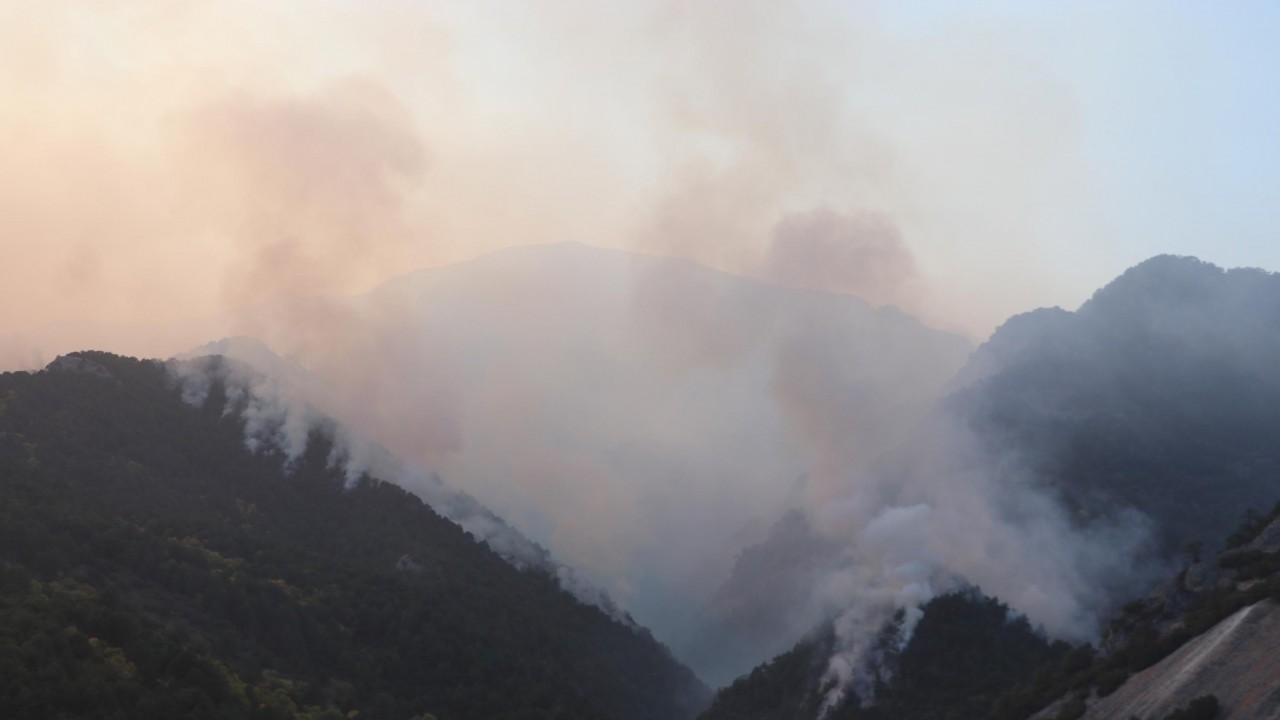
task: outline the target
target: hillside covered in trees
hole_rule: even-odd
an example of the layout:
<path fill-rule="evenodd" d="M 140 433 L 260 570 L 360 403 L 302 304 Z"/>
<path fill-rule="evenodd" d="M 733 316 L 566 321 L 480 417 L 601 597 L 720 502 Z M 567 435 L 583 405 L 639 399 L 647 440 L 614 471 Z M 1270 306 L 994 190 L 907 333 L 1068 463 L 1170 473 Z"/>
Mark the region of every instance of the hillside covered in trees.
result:
<path fill-rule="evenodd" d="M 1193 541 L 1215 546 L 1232 531 L 1245 511 L 1269 508 L 1280 496 L 1280 378 L 1275 371 L 1280 352 L 1280 275 L 1255 269 L 1226 270 L 1191 257 L 1159 256 L 1138 264 L 1101 289 L 1075 312 L 1046 308 L 1010 318 L 972 357 L 956 384 L 965 386 L 945 403 L 945 411 L 974 433 L 986 456 L 1024 463 L 1033 479 L 1054 490 L 1082 522 L 1116 516 L 1129 507 L 1150 518 L 1159 540 L 1175 553 Z"/>
<path fill-rule="evenodd" d="M 1000 694 L 1030 679 L 1038 667 L 1074 661 L 1068 644 L 1049 641 L 1003 604 L 973 588 L 936 597 L 924 606 L 923 616 L 906 646 L 899 647 L 901 616 L 886 624 L 877 640 L 875 675 L 868 680 L 860 695 L 855 692 L 833 707 L 826 716 L 834 720 L 979 720 L 985 717 Z M 783 720 L 820 717 L 828 688 L 823 679 L 832 650 L 832 634 L 829 626 L 722 690 L 701 720 Z"/>
<path fill-rule="evenodd" d="M 1273 717 L 1280 708 L 1280 678 L 1269 674 L 1279 622 L 1261 622 L 1253 632 L 1268 632 L 1243 650 L 1217 636 L 1190 649 L 1189 658 L 1178 657 L 1179 650 L 1217 631 L 1250 608 L 1263 619 L 1273 617 L 1280 598 L 1280 507 L 1266 514 L 1254 513 L 1227 538 L 1223 552 L 1195 560 L 1147 596 L 1127 604 L 1111 620 L 1099 643 L 1074 646 L 1049 640 L 1006 606 L 974 589 L 941 596 L 923 606 L 924 614 L 908 643 L 897 649 L 895 621 L 886 624 L 880 635 L 874 674 L 861 696 L 850 695 L 823 716 L 824 673 L 833 648 L 829 626 L 720 691 L 700 720 L 775 720 L 824 717 L 834 720 L 1077 720 L 1081 718 L 1139 717 L 1145 720 Z M 1262 656 L 1231 658 L 1213 656 L 1218 644 L 1224 653 L 1249 651 Z M 1157 714 L 1132 712 L 1134 708 L 1157 709 Z"/>
<path fill-rule="evenodd" d="M 236 413 L 223 413 L 226 395 L 216 386 L 202 409 L 185 404 L 162 364 L 90 352 L 43 372 L 0 374 L 0 717 L 135 718 L 557 718 L 671 719 L 692 717 L 706 702 L 708 690 L 644 630 L 629 627 L 574 599 L 543 571 L 519 571 L 419 500 L 397 487 L 365 476 L 352 488 L 328 462 L 329 440 L 314 433 L 305 455 L 286 473 L 278 455 L 248 451 Z"/>
<path fill-rule="evenodd" d="M 1100 290 L 1078 310 L 1043 309 L 1011 318 L 973 355 L 936 414 L 950 427 L 961 429 L 972 447 L 957 463 L 979 458 L 981 472 L 1006 471 L 1014 481 L 1041 491 L 1064 509 L 1072 528 L 1116 527 L 1151 539 L 1140 555 L 1124 559 L 1133 576 L 1152 578 L 1107 598 L 1110 606 L 1095 608 L 1104 624 L 1111 609 L 1118 610 L 1097 648 L 1086 645 L 1071 649 L 1008 633 L 1017 623 L 993 625 L 928 604 L 917 632 L 903 652 L 879 664 L 888 680 L 874 690 L 875 704 L 844 703 L 825 717 L 966 718 L 1073 720 L 1096 708 L 1131 677 L 1148 670 L 1241 609 L 1280 599 L 1280 522 L 1263 512 L 1280 500 L 1280 392 L 1275 363 L 1280 356 L 1280 275 L 1249 269 L 1226 271 L 1193 258 L 1161 256 L 1137 265 Z M 704 717 L 708 720 L 756 720 L 819 717 L 824 673 L 831 655 L 829 629 L 821 631 L 722 691 Z M 784 544 L 753 551 L 787 559 L 777 577 L 793 576 L 813 544 L 801 542 L 799 556 Z M 1137 599 L 1161 576 L 1153 568 L 1180 565 L 1186 570 L 1144 599 Z M 918 662 L 951 657 L 944 673 L 925 682 Z M 994 600 L 967 595 L 945 599 L 972 614 Z M 940 632 L 956 632 L 949 644 L 933 640 Z M 911 463 L 891 457 L 890 472 Z M 1019 656 L 1018 642 L 1035 651 Z M 1006 667 L 1003 658 L 1023 658 Z"/>

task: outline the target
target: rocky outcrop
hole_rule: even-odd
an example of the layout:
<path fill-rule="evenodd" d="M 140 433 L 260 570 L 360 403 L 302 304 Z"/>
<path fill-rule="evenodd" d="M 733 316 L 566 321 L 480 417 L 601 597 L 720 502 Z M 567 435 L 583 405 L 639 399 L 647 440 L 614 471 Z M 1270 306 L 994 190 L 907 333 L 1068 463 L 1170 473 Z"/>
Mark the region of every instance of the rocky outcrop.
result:
<path fill-rule="evenodd" d="M 1280 551 L 1280 518 L 1271 522 L 1251 541 L 1247 547 L 1248 550 L 1260 552 L 1272 553 Z"/>
<path fill-rule="evenodd" d="M 1218 698 L 1221 708 L 1218 720 L 1251 720 L 1280 719 L 1280 652 L 1280 607 L 1267 600 L 1241 609 L 1153 666 L 1136 674 L 1110 696 L 1092 701 L 1084 717 L 1088 720 L 1129 720 L 1133 718 L 1159 720 L 1196 697 L 1212 694 Z"/>

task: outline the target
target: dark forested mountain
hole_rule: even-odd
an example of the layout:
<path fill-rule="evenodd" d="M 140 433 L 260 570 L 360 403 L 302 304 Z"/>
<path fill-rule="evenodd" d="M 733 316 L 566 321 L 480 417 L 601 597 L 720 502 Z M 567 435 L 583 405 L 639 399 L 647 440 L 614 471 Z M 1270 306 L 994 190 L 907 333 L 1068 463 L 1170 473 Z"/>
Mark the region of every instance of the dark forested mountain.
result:
<path fill-rule="evenodd" d="M 772 519 L 797 491 L 796 480 L 817 463 L 852 467 L 890 448 L 933 405 L 973 349 L 965 339 L 927 327 L 895 307 L 876 307 L 854 296 L 772 286 L 684 260 L 565 243 L 507 248 L 463 263 L 416 271 L 340 304 L 347 321 L 325 326 L 319 353 L 306 332 L 300 344 L 290 321 L 256 336 L 278 352 L 298 358 L 329 387 L 346 392 L 329 412 L 397 454 L 438 470 L 558 557 L 592 572 L 597 584 L 624 590 L 627 608 L 708 681 L 725 682 L 794 642 L 794 635 L 776 640 L 771 624 L 738 622 L 757 611 L 708 603 L 744 543 L 759 539 L 748 529 Z"/>
<path fill-rule="evenodd" d="M 780 287 L 712 269 L 694 262 L 571 243 L 508 247 L 464 262 L 417 270 L 355 297 L 324 296 L 265 302 L 228 316 L 152 328 L 70 327 L 38 332 L 18 344 L 66 351 L 86 346 L 129 349 L 123 338 L 154 338 L 147 346 L 171 355 L 223 336 L 250 335 L 300 365 L 329 402 L 313 404 L 396 456 L 436 471 L 596 585 L 611 592 L 701 677 L 720 685 L 794 642 L 795 634 L 758 620 L 774 601 L 756 610 L 743 600 L 717 604 L 716 587 L 729 574 L 742 545 L 756 542 L 798 491 L 796 482 L 818 462 L 848 467 L 884 451 L 935 403 L 973 349 L 965 338 L 931 328 L 894 307 L 877 307 L 853 295 Z M 299 367 L 236 341 L 228 349 L 266 374 L 295 374 Z"/>
<path fill-rule="evenodd" d="M 1126 720 L 1135 717 L 1158 720 L 1260 720 L 1280 714 L 1280 670 L 1274 650 L 1280 639 L 1280 508 L 1279 504 L 1267 514 L 1253 513 L 1228 537 L 1222 553 L 1192 557 L 1183 569 L 1148 595 L 1127 604 L 1112 619 L 1095 652 L 1089 647 L 1088 661 L 1038 671 L 1032 681 L 1003 695 L 992 711 L 992 720 L 1053 719 Z"/>
<path fill-rule="evenodd" d="M 739 664 L 775 654 L 812 629 L 812 619 L 797 610 L 809 604 L 811 590 L 839 557 L 840 544 L 817 533 L 802 513 L 793 510 L 774 523 L 766 539 L 742 550 L 728 575 L 712 599 L 708 621 L 693 634 L 689 645 L 713 656 L 739 658 Z"/>
<path fill-rule="evenodd" d="M 1115 514 L 1117 507 L 1132 507 L 1151 517 L 1161 538 L 1174 549 L 1191 542 L 1215 543 L 1228 534 L 1247 509 L 1272 506 L 1280 494 L 1280 275 L 1249 269 L 1224 270 L 1193 258 L 1160 256 L 1138 265 L 1096 293 L 1075 313 L 1050 308 L 1011 318 L 975 355 L 960 377 L 969 385 L 950 399 L 948 406 L 981 440 L 989 456 L 1014 456 L 1027 463 L 1035 476 L 1059 490 L 1083 520 Z"/>
<path fill-rule="evenodd" d="M 1014 637 L 1002 633 L 935 643 L 929 637 L 963 615 L 939 615 L 937 602 L 930 604 L 889 682 L 878 690 L 874 707 L 842 706 L 827 716 L 1023 719 L 1053 704 L 1043 717 L 1075 720 L 1087 711 L 1098 718 L 1162 717 L 1171 712 L 1201 712 L 1210 705 L 1199 694 L 1220 692 L 1224 703 L 1239 702 L 1271 712 L 1280 702 L 1254 703 L 1259 697 L 1280 697 L 1280 678 L 1254 672 L 1254 685 L 1215 690 L 1213 682 L 1182 682 L 1202 674 L 1176 672 L 1191 661 L 1171 653 L 1248 606 L 1258 629 L 1280 624 L 1266 598 L 1280 599 L 1280 522 L 1256 514 L 1280 498 L 1280 276 L 1257 270 L 1224 270 L 1192 258 L 1160 256 L 1134 267 L 1095 294 L 1076 312 L 1048 308 L 1012 318 L 976 351 L 933 418 L 939 426 L 960 429 L 966 451 L 948 462 L 1011 474 L 1011 480 L 1046 489 L 1066 507 L 1082 532 L 1094 525 L 1148 524 L 1163 552 L 1130 560 L 1134 575 L 1142 578 L 1179 555 L 1197 561 L 1153 596 L 1124 606 L 1097 653 L 1087 645 L 1064 654 L 1065 647 L 1027 639 L 1022 666 L 1001 664 L 1016 652 L 1000 646 Z M 744 720 L 817 717 L 830 641 L 820 633 L 724 689 L 704 718 Z M 743 558 L 788 556 L 787 539 L 805 535 L 777 532 Z M 916 662 L 939 662 L 950 657 L 947 674 L 922 683 Z M 889 475 L 910 472 L 911 459 L 891 458 L 882 470 Z M 1116 701 L 1094 702 L 1119 688 L 1132 675 L 1140 680 Z M 1221 559 L 1198 562 L 1225 544 L 1232 548 Z M 1163 696 L 1161 683 L 1178 685 L 1180 694 Z M 794 560 L 774 577 L 794 576 Z M 1174 670 L 1152 667 L 1168 656 Z M 1160 714 L 1127 712 L 1140 705 Z M 905 454 L 927 453 L 917 442 Z M 969 620 L 965 626 L 995 628 Z"/>
<path fill-rule="evenodd" d="M 974 589 L 939 596 L 924 606 L 925 613 L 905 647 L 897 648 L 899 618 L 885 626 L 878 641 L 880 660 L 872 686 L 864 689 L 866 707 L 851 697 L 825 715 L 832 720 L 903 720 L 984 718 L 1000 694 L 1029 679 L 1038 667 L 1059 662 L 1070 650 L 1064 643 L 1051 643 L 998 601 Z M 787 720 L 819 717 L 824 690 L 821 680 L 833 645 L 829 626 L 721 691 L 701 720 Z"/>
<path fill-rule="evenodd" d="M 329 440 L 317 430 L 300 460 L 286 473 L 278 455 L 247 450 L 238 413 L 225 413 L 226 393 L 215 385 L 202 409 L 185 404 L 162 364 L 96 353 L 77 353 L 38 373 L 0 376 L 0 717 L 235 718 L 411 718 L 679 718 L 692 716 L 705 703 L 707 689 L 645 631 L 629 627 L 574 599 L 543 571 L 519 571 L 413 495 L 366 475 L 352 487 L 329 461 Z"/>
<path fill-rule="evenodd" d="M 1181 571 L 1146 596 L 1126 604 L 1110 621 L 1097 647 L 1051 642 L 1003 605 L 972 590 L 940 596 L 924 606 L 924 614 L 906 646 L 895 652 L 898 619 L 885 625 L 878 639 L 876 676 L 862 698 L 851 697 L 822 715 L 823 677 L 833 647 L 829 625 L 721 691 L 701 720 L 781 720 L 785 718 L 875 719 L 1104 720 L 1214 720 L 1260 720 L 1280 714 L 1280 667 L 1273 649 L 1280 640 L 1280 507 L 1267 514 L 1253 513 L 1227 537 L 1222 553 L 1191 558 Z"/>

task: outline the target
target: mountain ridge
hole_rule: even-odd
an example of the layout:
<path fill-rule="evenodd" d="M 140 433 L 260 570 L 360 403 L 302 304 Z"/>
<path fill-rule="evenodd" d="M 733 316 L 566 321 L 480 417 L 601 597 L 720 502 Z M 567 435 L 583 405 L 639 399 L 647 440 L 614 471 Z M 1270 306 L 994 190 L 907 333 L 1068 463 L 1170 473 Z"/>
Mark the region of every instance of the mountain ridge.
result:
<path fill-rule="evenodd" d="M 955 393 L 951 407 L 998 452 L 1006 445 L 1034 458 L 1038 470 L 1089 513 L 1098 507 L 1086 496 L 1101 493 L 1154 517 L 1173 548 L 1197 541 L 1214 543 L 1228 534 L 1246 509 L 1271 506 L 1280 485 L 1280 459 L 1269 439 L 1280 429 L 1280 389 L 1271 360 L 1280 356 L 1280 275 L 1253 269 L 1224 270 L 1194 258 L 1160 255 L 1130 269 L 1100 290 L 1075 313 L 1038 311 L 1011 319 L 975 352 L 976 363 L 989 365 L 984 378 Z M 1207 495 L 1208 504 L 1190 499 L 1197 483 L 1220 483 L 1227 492 Z"/>
<path fill-rule="evenodd" d="M 1153 545 L 1140 545 L 1128 562 L 1134 574 L 1151 574 L 1187 553 L 1212 553 L 1221 548 L 1246 512 L 1269 507 L 1280 498 L 1280 462 L 1273 439 L 1280 436 L 1280 399 L 1274 363 L 1280 344 L 1280 275 L 1252 269 L 1226 271 L 1193 258 L 1160 256 L 1136 266 L 1102 288 L 1075 313 L 1052 307 L 1012 316 L 979 348 L 953 381 L 935 419 L 961 431 L 968 457 L 980 457 L 979 469 L 994 473 L 1017 467 L 1011 478 L 1064 508 L 1074 533 L 1144 521 L 1154 530 Z M 999 709 L 997 717 L 1020 720 L 1015 704 Z M 1116 609 L 1134 595 L 1110 597 Z M 1125 592 L 1145 592 L 1144 586 L 1134 585 Z M 1059 682 L 1075 674 L 1063 670 Z"/>
<path fill-rule="evenodd" d="M 702 636 L 715 576 L 728 573 L 742 528 L 768 517 L 796 493 L 794 481 L 822 462 L 833 466 L 861 462 L 879 452 L 928 405 L 971 350 L 967 339 L 932 329 L 894 309 L 876 309 L 857 297 L 775 287 L 681 260 L 575 245 L 512 248 L 461 264 L 402 277 L 351 301 L 349 323 L 338 323 L 296 355 L 310 368 L 334 367 L 331 386 L 361 388 L 344 417 L 368 418 L 361 430 L 397 453 L 438 471 L 609 592 L 713 682 L 726 681 L 755 661 L 732 652 L 714 659 L 687 643 Z M 268 344 L 292 355 L 289 341 L 266 337 Z"/>
<path fill-rule="evenodd" d="M 9 627 L 26 629 L 25 640 L 0 653 L 0 705 L 19 718 L 36 702 L 86 717 L 327 717 L 359 709 L 362 718 L 403 718 L 429 711 L 439 716 L 629 718 L 691 717 L 707 690 L 646 632 L 625 627 L 568 595 L 545 573 L 518 570 L 410 494 L 364 475 L 352 486 L 329 461 L 331 446 L 320 431 L 286 475 L 278 451 L 250 452 L 237 414 L 223 412 L 229 396 L 217 385 L 201 408 L 185 403 L 162 365 L 88 351 L 46 372 L 0 374 L 0 501 L 3 579 L 0 606 Z M 94 684 L 70 690 L 71 677 L 93 672 Z M 195 676 L 162 659 L 178 652 Z M 119 616 L 117 629 L 93 619 Z M 47 676 L 37 683 L 32 673 L 41 667 Z"/>

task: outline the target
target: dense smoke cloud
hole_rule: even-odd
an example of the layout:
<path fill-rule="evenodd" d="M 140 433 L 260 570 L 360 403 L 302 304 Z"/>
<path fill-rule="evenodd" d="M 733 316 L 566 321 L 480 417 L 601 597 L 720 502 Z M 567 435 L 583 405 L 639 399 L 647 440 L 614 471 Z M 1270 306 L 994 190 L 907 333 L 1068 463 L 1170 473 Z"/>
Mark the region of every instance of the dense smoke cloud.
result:
<path fill-rule="evenodd" d="M 190 194 L 208 203 L 209 230 L 239 248 L 224 280 L 223 292 L 240 301 L 311 294 L 319 290 L 348 288 L 368 267 L 379 263 L 412 238 L 403 207 L 409 192 L 419 184 L 427 167 L 427 153 L 406 108 L 382 86 L 369 81 L 350 79 L 320 89 L 315 95 L 302 97 L 259 97 L 246 93 L 218 99 L 192 112 L 184 121 L 189 124 L 182 150 L 184 161 L 201 169 L 199 184 Z"/>
<path fill-rule="evenodd" d="M 844 497 L 817 508 L 813 522 L 825 536 L 842 541 L 845 550 L 815 587 L 810 608 L 815 622 L 833 615 L 836 647 L 825 678 L 836 682 L 825 701 L 832 707 L 853 691 L 864 702 L 873 694 L 874 638 L 899 609 L 906 612 L 903 633 L 905 642 L 919 617 L 920 606 L 937 594 L 973 585 L 1007 603 L 1052 637 L 1078 642 L 1095 642 L 1103 622 L 1122 600 L 1145 589 L 1166 570 L 1150 558 L 1154 536 L 1148 518 L 1134 510 L 1118 510 L 1113 517 L 1087 525 L 1071 517 L 1062 500 L 1039 482 L 1033 469 L 1015 453 L 990 453 L 961 425 L 940 411 L 927 430 L 909 444 L 907 466 L 879 476 L 875 473 L 845 473 Z"/>
<path fill-rule="evenodd" d="M 842 473 L 867 466 L 921 418 L 966 357 L 970 346 L 963 339 L 928 329 L 897 310 L 875 308 L 854 297 L 774 287 L 681 261 L 563 245 L 509 250 L 464 264 L 415 273 L 360 297 L 324 300 L 325 323 L 294 328 L 295 303 L 278 307 L 278 321 L 261 322 L 260 338 L 287 351 L 324 383 L 326 412 L 400 456 L 438 472 L 445 482 L 472 495 L 603 588 L 683 655 L 703 654 L 700 670 L 722 681 L 765 656 L 732 652 L 692 637 L 706 620 L 707 606 L 742 547 L 764 533 L 777 516 L 794 507 L 814 508 L 838 496 Z"/>
<path fill-rule="evenodd" d="M 394 483 L 420 496 L 434 509 L 520 569 L 539 569 L 552 575 L 563 588 L 583 602 L 598 607 L 622 623 L 635 627 L 635 621 L 605 592 L 573 568 L 558 562 L 542 547 L 528 539 L 469 496 L 442 483 L 438 476 L 389 452 L 348 425 L 334 421 L 324 408 L 333 407 L 335 400 L 328 388 L 305 369 L 280 357 L 256 341 L 245 338 L 227 338 L 193 350 L 186 358 L 170 360 L 167 367 L 186 403 L 204 408 L 216 384 L 221 390 L 222 416 L 233 416 L 243 424 L 245 446 L 252 452 L 278 456 L 286 473 L 292 472 L 312 441 L 321 436 L 331 443 L 327 463 L 343 475 L 348 488 L 366 478 Z"/>
<path fill-rule="evenodd" d="M 744 4 L 642 2 L 619 7 L 573 2 L 515 11 L 505 5 L 395 2 L 298 4 L 293 2 L 154 6 L 143 3 L 7 3 L 0 7 L 0 130 L 9 140 L 0 177 L 0 231 L 9 264 L 25 269 L 0 290 L 0 350 L 13 366 L 91 343 L 140 354 L 164 354 L 191 345 L 190 326 L 232 330 L 225 318 L 264 298 L 362 290 L 407 269 L 468 258 L 507 245 L 572 240 L 678 256 L 784 283 L 869 294 L 968 331 L 984 332 L 1022 302 L 971 316 L 930 292 L 954 264 L 947 235 L 963 232 L 966 258 L 992 254 L 978 227 L 952 216 L 953 201 L 970 216 L 981 207 L 992 244 L 1025 224 L 1006 215 L 1054 182 L 1049 171 L 1069 146 L 1070 127 L 1055 119 L 1068 107 L 1052 80 L 1036 73 L 987 73 L 990 58 L 955 43 L 928 46 L 934 62 L 897 62 L 922 50 L 892 37 L 868 9 Z M 1035 121 L 997 133 L 1007 152 L 985 139 L 921 156 L 922 145 L 1013 108 L 1031 87 Z M 886 285 L 903 277 L 902 253 L 864 236 L 871 217 L 891 217 L 918 258 L 913 292 L 904 295 Z M 979 158 L 994 205 L 973 193 L 974 179 L 934 174 L 929 167 L 972 167 Z M 797 242 L 793 225 L 821 208 L 857 226 L 838 231 L 809 227 Z M 934 77 L 937 67 L 969 69 L 984 82 L 955 95 Z M 919 88 L 912 98 L 935 112 L 915 112 L 908 143 L 897 112 L 903 86 Z M 1029 184 L 1014 160 L 1032 156 L 1044 180 Z M 839 257 L 840 278 L 813 268 Z"/>
<path fill-rule="evenodd" d="M 824 208 L 804 213 L 794 213 L 783 217 L 774 228 L 766 259 L 760 272 L 764 279 L 790 286 L 848 293 L 874 302 L 903 304 L 903 286 L 916 276 L 914 259 L 900 231 L 889 218 L 874 214 L 840 214 Z"/>
<path fill-rule="evenodd" d="M 0 236 L 10 273 L 0 285 L 0 363 L 19 368 L 81 346 L 165 356 L 230 333 L 253 334 L 304 366 L 324 392 L 301 398 L 260 387 L 245 408 L 251 441 L 295 457 L 316 405 L 350 430 L 473 495 L 615 594 L 667 640 L 689 635 L 742 548 L 768 536 L 773 520 L 798 510 L 838 551 L 786 628 L 836 615 L 842 650 L 831 667 L 842 688 L 855 684 L 862 630 L 962 579 L 997 594 L 1057 633 L 1083 638 L 1103 597 L 1080 596 L 1080 588 L 1106 588 L 1118 569 L 1108 547 L 1131 547 L 1131 536 L 1074 536 L 1055 504 L 1017 482 L 1022 465 L 969 459 L 964 439 L 917 438 L 917 428 L 969 351 L 965 340 L 932 332 L 885 304 L 979 335 L 1047 289 L 1034 240 L 1078 228 L 1040 209 L 1081 194 L 1075 98 L 1053 73 L 981 26 L 904 37 L 860 4 L 558 2 L 535 10 L 494 2 L 259 3 L 0 3 L 0 134 L 9 139 L 0 172 Z M 464 260 L 501 247 L 568 240 L 682 258 L 764 281 L 754 284 L 681 260 L 529 248 L 378 284 L 413 268 Z M 921 463 L 885 481 L 875 462 L 916 441 Z M 765 657 L 747 655 L 699 667 L 719 677 Z M 386 471 L 413 490 L 447 504 L 413 474 Z M 365 452 L 349 443 L 351 468 Z"/>

